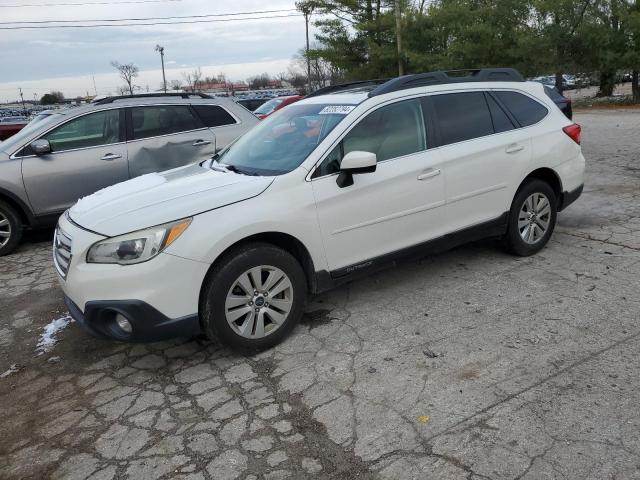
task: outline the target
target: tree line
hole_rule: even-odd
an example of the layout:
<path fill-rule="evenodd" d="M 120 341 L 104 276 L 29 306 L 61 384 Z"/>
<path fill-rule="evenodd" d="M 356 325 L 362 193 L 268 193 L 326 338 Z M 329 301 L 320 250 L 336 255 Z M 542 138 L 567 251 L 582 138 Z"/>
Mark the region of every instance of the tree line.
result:
<path fill-rule="evenodd" d="M 633 97 L 639 103 L 638 72 L 640 68 L 640 0 L 325 0 L 305 0 L 297 4 L 298 8 L 313 12 L 317 29 L 316 43 L 303 55 L 311 61 L 328 65 L 334 79 L 347 80 L 382 78 L 417 72 L 505 66 L 516 68 L 527 77 L 546 74 L 555 75 L 557 86 L 562 89 L 562 75 L 566 73 L 589 73 L 596 76 L 600 96 L 610 96 L 621 72 L 632 72 Z"/>

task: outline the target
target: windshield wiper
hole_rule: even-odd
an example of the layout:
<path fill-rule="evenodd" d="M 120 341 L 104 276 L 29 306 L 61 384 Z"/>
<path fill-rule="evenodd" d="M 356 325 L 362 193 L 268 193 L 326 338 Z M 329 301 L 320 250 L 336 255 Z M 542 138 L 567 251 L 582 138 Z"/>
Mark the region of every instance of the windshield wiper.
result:
<path fill-rule="evenodd" d="M 226 172 L 232 172 L 244 175 L 251 176 L 257 176 L 257 174 L 237 167 L 234 165 L 230 165 L 222 163 L 218 160 L 217 161 L 217 155 L 213 157 L 210 168 L 217 171 Z"/>
<path fill-rule="evenodd" d="M 221 164 L 225 168 L 230 171 L 240 174 L 250 176 L 257 176 L 257 174 L 237 167 L 235 165 L 231 165 Z"/>

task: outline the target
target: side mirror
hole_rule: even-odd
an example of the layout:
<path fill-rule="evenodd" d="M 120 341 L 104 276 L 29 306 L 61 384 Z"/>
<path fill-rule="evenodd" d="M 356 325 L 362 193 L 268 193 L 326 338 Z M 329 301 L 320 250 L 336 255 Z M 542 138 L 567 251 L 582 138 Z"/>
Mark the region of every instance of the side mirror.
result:
<path fill-rule="evenodd" d="M 39 139 L 32 142 L 30 146 L 33 152 L 37 155 L 42 155 L 46 154 L 51 153 L 51 147 L 49 141 L 45 139 Z"/>
<path fill-rule="evenodd" d="M 375 172 L 377 164 L 377 157 L 375 153 L 363 151 L 351 151 L 345 155 L 341 162 L 340 173 L 336 180 L 338 186 L 342 188 L 353 185 L 353 174 L 371 173 Z"/>

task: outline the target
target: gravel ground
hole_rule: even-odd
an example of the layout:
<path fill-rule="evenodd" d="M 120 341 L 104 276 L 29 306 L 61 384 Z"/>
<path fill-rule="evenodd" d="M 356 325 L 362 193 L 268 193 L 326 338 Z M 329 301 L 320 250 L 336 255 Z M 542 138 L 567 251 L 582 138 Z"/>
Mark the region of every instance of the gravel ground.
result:
<path fill-rule="evenodd" d="M 48 232 L 33 235 L 17 254 L 0 259 L 0 375 L 0 425 L 0 478 L 132 479 L 339 479 L 640 479 L 640 378 L 640 303 L 638 299 L 640 267 L 640 111 L 578 113 L 575 119 L 584 125 L 584 151 L 589 166 L 584 196 L 559 216 L 559 225 L 548 247 L 534 258 L 515 258 L 502 253 L 493 242 L 483 242 L 391 269 L 312 299 L 304 321 L 281 346 L 248 358 L 201 339 L 184 339 L 148 345 L 125 345 L 89 338 L 73 323 L 57 334 L 58 344 L 38 356 L 36 345 L 45 325 L 66 315 L 51 265 Z"/>

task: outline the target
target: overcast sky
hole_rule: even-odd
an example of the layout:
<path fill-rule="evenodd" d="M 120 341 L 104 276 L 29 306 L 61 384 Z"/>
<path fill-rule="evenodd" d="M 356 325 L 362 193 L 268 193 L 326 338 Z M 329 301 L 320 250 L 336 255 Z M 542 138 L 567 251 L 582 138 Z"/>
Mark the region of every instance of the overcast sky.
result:
<path fill-rule="evenodd" d="M 264 72 L 274 74 L 287 70 L 292 58 L 305 42 L 303 16 L 295 16 L 288 18 L 265 19 L 226 22 L 128 27 L 0 30 L 0 102 L 18 99 L 18 88 L 22 87 L 26 100 L 53 90 L 60 90 L 68 97 L 94 93 L 93 75 L 98 94 L 116 93 L 117 87 L 122 84 L 110 63 L 113 59 L 122 63 L 134 62 L 142 73 L 135 83 L 144 88 L 159 89 L 162 79 L 159 54 L 153 50 L 157 42 L 165 47 L 165 62 L 168 82 L 173 79 L 182 79 L 181 72 L 200 66 L 205 75 L 224 73 L 233 81 Z M 113 0 L 112 5 L 96 5 L 100 0 L 0 0 L 0 27 L 17 26 L 8 22 L 32 22 L 56 20 L 92 20 L 222 14 L 294 8 L 294 0 L 133 0 L 127 4 L 120 0 Z M 288 15 L 295 11 L 266 14 L 254 14 L 249 16 Z M 42 6 L 56 3 L 79 3 L 83 5 Z M 16 6 L 39 4 L 34 7 Z"/>

